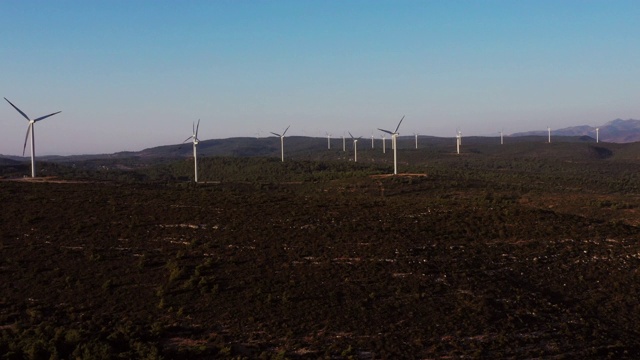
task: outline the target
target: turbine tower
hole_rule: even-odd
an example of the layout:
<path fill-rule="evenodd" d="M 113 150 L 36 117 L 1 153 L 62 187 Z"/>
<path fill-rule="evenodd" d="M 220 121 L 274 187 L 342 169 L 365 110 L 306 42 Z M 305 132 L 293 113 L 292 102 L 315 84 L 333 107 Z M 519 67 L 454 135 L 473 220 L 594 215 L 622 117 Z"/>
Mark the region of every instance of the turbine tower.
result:
<path fill-rule="evenodd" d="M 386 153 L 386 139 L 384 134 L 380 137 L 382 137 L 383 147 L 383 153 Z"/>
<path fill-rule="evenodd" d="M 331 149 L 330 145 L 331 145 L 330 139 L 331 141 L 331 135 L 330 133 L 326 133 L 327 135 L 327 140 L 328 142 L 327 143 L 329 151 Z"/>
<path fill-rule="evenodd" d="M 371 137 L 371 148 L 374 149 L 374 136 L 372 132 Z"/>
<path fill-rule="evenodd" d="M 599 143 L 599 128 L 596 128 L 596 142 Z"/>
<path fill-rule="evenodd" d="M 345 140 L 344 131 L 342 137 L 343 148 L 343 152 L 346 152 L 346 144 Z"/>
<path fill-rule="evenodd" d="M 194 180 L 196 184 L 198 181 L 198 174 L 197 151 L 197 146 L 199 142 L 199 140 L 197 136 L 199 127 L 200 119 L 199 119 L 196 126 L 195 121 L 192 125 L 192 135 L 186 139 L 183 143 L 183 144 L 190 140 L 192 140 L 193 145 L 194 167 Z"/>
<path fill-rule="evenodd" d="M 352 134 L 349 131 L 349 134 L 351 137 L 353 141 L 354 149 L 354 162 L 357 162 L 357 141 L 362 137 L 356 138 L 354 138 Z"/>
<path fill-rule="evenodd" d="M 500 132 L 501 144 L 502 146 L 503 144 L 503 128 Z"/>
<path fill-rule="evenodd" d="M 415 149 L 418 149 L 418 135 L 419 135 L 418 133 L 414 133 L 415 139 Z"/>
<path fill-rule="evenodd" d="M 378 130 L 379 130 L 386 133 L 391 134 L 392 140 L 392 144 L 394 155 L 394 175 L 398 174 L 397 173 L 397 136 L 399 135 L 398 130 L 405 116 L 403 115 L 394 132 L 378 128 Z"/>
<path fill-rule="evenodd" d="M 34 127 L 35 122 L 37 122 L 54 115 L 60 113 L 60 111 L 31 120 L 27 115 L 12 103 L 6 98 L 4 98 L 7 102 L 25 118 L 29 121 L 29 123 L 27 131 L 23 148 L 23 157 L 26 150 L 27 140 L 29 139 L 29 135 L 31 135 L 31 158 L 32 178 L 35 178 L 36 174 L 35 159 L 35 143 L 34 136 L 35 138 Z"/>
<path fill-rule="evenodd" d="M 284 137 L 286 133 L 290 126 L 290 124 L 281 135 L 273 132 L 270 133 L 272 134 L 280 137 L 281 143 L 281 161 L 284 162 L 284 147 L 283 149 L 284 143 Z"/>
<path fill-rule="evenodd" d="M 551 130 L 549 126 L 548 129 L 548 143 L 551 143 Z"/>
<path fill-rule="evenodd" d="M 456 142 L 457 154 L 460 154 L 461 136 L 461 133 L 458 129 L 456 132 Z"/>

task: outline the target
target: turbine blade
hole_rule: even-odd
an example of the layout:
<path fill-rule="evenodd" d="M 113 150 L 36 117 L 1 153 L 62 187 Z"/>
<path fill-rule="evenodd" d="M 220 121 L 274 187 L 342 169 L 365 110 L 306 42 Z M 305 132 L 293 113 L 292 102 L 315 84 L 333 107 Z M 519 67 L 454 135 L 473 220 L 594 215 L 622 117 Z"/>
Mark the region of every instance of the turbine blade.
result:
<path fill-rule="evenodd" d="M 187 139 L 182 142 L 185 143 L 189 140 L 195 137 L 193 135 L 187 138 Z"/>
<path fill-rule="evenodd" d="M 197 138 L 199 127 L 200 120 L 199 118 L 195 131 L 195 138 Z"/>
<path fill-rule="evenodd" d="M 352 134 L 349 132 L 348 132 L 351 138 L 353 139 L 354 138 Z"/>
<path fill-rule="evenodd" d="M 33 121 L 36 122 L 44 119 L 57 114 L 61 112 L 62 111 L 60 111 L 47 115 L 34 119 Z"/>
<path fill-rule="evenodd" d="M 392 135 L 394 134 L 390 131 L 378 128 L 378 130 Z"/>
<path fill-rule="evenodd" d="M 30 121 L 29 117 L 17 107 L 12 103 L 5 97 L 4 99 L 15 109 L 24 117 L 28 120 Z"/>
<path fill-rule="evenodd" d="M 272 134 L 279 137 L 282 137 L 282 135 L 272 132 L 269 132 Z"/>
<path fill-rule="evenodd" d="M 31 129 L 33 125 L 31 122 L 28 127 L 27 134 L 26 132 L 25 140 L 23 148 L 23 156 L 24 156 L 26 149 L 27 143 L 31 130 Z"/>
<path fill-rule="evenodd" d="M 403 116 L 400 121 L 395 131 L 396 134 L 405 116 L 403 114 Z"/>
<path fill-rule="evenodd" d="M 283 137 L 285 135 L 288 130 L 290 126 L 290 124 L 285 130 L 282 135 Z"/>

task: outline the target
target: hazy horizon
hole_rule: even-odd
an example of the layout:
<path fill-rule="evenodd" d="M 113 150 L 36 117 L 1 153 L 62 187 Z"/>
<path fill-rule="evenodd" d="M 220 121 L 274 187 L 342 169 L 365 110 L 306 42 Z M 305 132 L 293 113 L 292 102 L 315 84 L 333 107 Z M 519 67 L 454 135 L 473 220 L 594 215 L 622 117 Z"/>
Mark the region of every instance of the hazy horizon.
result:
<path fill-rule="evenodd" d="M 0 60 L 3 71 L 0 93 L 33 119 L 57 111 L 63 112 L 35 124 L 36 155 L 104 154 L 180 143 L 191 134 L 192 121 L 201 120 L 199 137 L 203 140 L 245 136 L 269 136 L 291 126 L 287 135 L 323 137 L 327 131 L 337 137 L 348 130 L 356 136 L 381 136 L 377 128 L 393 129 L 405 114 L 400 133 L 452 137 L 458 127 L 467 136 L 497 136 L 501 128 L 507 134 L 582 125 L 599 126 L 615 119 L 640 119 L 640 106 L 633 95 L 638 94 L 637 39 L 640 29 L 634 24 L 640 13 L 640 3 L 632 1 L 456 1 L 278 1 L 270 2 L 214 1 L 143 1 L 127 2 L 70 0 L 66 1 L 0 1 L 3 55 Z M 28 122 L 3 99 L 0 108 L 0 154 L 21 156 Z"/>

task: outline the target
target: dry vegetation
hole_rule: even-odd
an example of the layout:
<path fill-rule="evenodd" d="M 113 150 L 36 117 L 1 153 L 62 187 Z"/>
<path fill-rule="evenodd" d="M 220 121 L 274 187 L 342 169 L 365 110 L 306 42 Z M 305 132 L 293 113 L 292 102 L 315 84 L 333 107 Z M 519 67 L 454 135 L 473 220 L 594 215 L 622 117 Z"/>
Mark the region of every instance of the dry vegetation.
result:
<path fill-rule="evenodd" d="M 327 358 L 338 359 L 475 357 L 488 358 L 637 358 L 640 354 L 640 260 L 637 165 L 630 163 L 596 162 L 558 164 L 545 160 L 506 161 L 470 156 L 464 160 L 443 155 L 425 168 L 406 171 L 429 176 L 370 177 L 380 170 L 366 167 L 348 174 L 333 165 L 302 162 L 286 165 L 259 159 L 240 162 L 245 169 L 256 169 L 256 178 L 236 178 L 222 169 L 236 160 L 204 160 L 202 168 L 228 180 L 196 186 L 171 180 L 185 165 L 149 170 L 162 182 L 108 181 L 77 183 L 0 182 L 0 352 L 7 359 L 92 358 Z M 281 165 L 300 175 L 280 178 L 269 172 Z"/>

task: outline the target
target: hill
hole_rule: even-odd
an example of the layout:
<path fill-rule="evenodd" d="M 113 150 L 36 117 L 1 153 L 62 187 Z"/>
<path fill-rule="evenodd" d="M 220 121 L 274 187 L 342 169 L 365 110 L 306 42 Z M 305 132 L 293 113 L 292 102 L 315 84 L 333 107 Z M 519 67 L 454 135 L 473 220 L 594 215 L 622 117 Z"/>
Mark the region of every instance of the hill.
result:
<path fill-rule="evenodd" d="M 1 157 L 0 158 L 0 166 L 13 166 L 18 165 L 24 163 L 21 161 L 9 158 Z"/>
<path fill-rule="evenodd" d="M 547 136 L 527 136 L 505 137 L 502 146 L 499 137 L 463 137 L 460 155 L 456 155 L 455 138 L 420 136 L 416 150 L 414 136 L 398 137 L 398 171 L 424 173 L 434 164 L 445 162 L 452 167 L 469 160 L 507 164 L 527 159 L 552 163 L 574 162 L 578 163 L 617 162 L 634 164 L 640 160 L 640 142 L 628 143 L 595 142 L 590 136 L 555 136 L 552 143 L 547 143 Z M 155 180 L 169 181 L 179 179 L 186 180 L 191 178 L 193 170 L 193 150 L 191 144 L 180 144 L 155 147 L 136 152 L 122 152 L 113 154 L 66 156 L 46 156 L 37 158 L 38 176 L 59 176 L 69 179 L 85 178 L 126 181 Z M 240 137 L 225 139 L 201 140 L 198 150 L 199 167 L 205 181 L 217 181 L 231 177 L 237 180 L 268 178 L 277 173 L 287 172 L 289 165 L 281 166 L 280 157 L 280 141 L 277 137 L 263 138 Z M 358 143 L 357 165 L 351 139 L 345 140 L 345 151 L 341 138 L 331 140 L 331 149 L 327 149 L 327 139 L 297 136 L 285 138 L 285 164 L 307 162 L 311 168 L 333 168 L 332 172 L 361 171 L 360 167 L 371 167 L 375 173 L 392 173 L 393 157 L 390 141 L 386 141 L 384 153 L 381 139 L 376 139 L 372 149 L 370 140 L 364 139 Z M 24 157 L 2 158 L 0 162 L 0 176 L 4 178 L 20 178 L 29 174 L 29 159 Z M 261 164 L 269 163 L 271 175 L 261 177 L 254 163 Z M 229 164 L 241 164 L 257 174 L 249 174 L 241 168 L 236 169 L 233 175 L 228 175 Z M 257 159 L 254 161 L 239 161 L 239 159 Z"/>
<path fill-rule="evenodd" d="M 595 138 L 596 134 L 596 128 L 599 128 L 599 140 L 604 142 L 625 143 L 640 141 L 640 120 L 629 119 L 625 120 L 619 119 L 615 119 L 603 125 L 594 127 L 586 125 L 563 128 L 564 129 L 552 129 L 552 136 L 587 136 Z M 515 133 L 511 135 L 512 137 L 527 136 L 547 136 L 547 130 L 534 131 Z"/>

